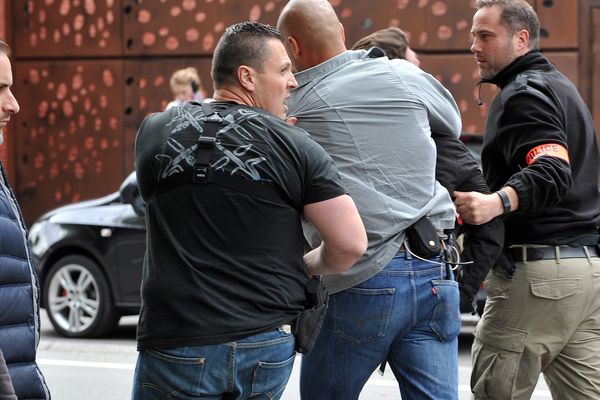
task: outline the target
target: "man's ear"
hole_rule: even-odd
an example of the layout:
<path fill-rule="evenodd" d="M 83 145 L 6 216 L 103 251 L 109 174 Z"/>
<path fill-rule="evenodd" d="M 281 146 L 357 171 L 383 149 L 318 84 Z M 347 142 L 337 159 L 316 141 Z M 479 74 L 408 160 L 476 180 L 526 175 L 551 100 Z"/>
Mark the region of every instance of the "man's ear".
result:
<path fill-rule="evenodd" d="M 238 67 L 237 74 L 238 80 L 243 88 L 248 91 L 254 91 L 254 70 L 248 66 L 242 65 Z"/>
<path fill-rule="evenodd" d="M 341 38 L 342 38 L 342 42 L 345 43 L 345 32 L 343 24 L 341 22 L 339 23 Z"/>
<path fill-rule="evenodd" d="M 516 32 L 514 36 L 515 44 L 516 45 L 518 50 L 522 50 L 524 53 L 530 50 L 529 32 L 525 29 L 522 29 L 517 32 Z"/>
<path fill-rule="evenodd" d="M 287 36 L 288 47 L 291 53 L 290 56 L 291 56 L 293 60 L 298 60 L 301 54 L 301 50 L 300 45 L 295 37 L 291 36 Z"/>

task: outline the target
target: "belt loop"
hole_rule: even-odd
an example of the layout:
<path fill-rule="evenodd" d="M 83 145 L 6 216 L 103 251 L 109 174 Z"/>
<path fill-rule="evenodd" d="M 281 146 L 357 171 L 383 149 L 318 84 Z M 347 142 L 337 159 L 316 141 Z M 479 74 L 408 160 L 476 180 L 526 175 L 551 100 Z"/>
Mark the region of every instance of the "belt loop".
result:
<path fill-rule="evenodd" d="M 405 255 L 407 260 L 411 260 L 412 259 L 412 255 L 410 250 L 410 246 L 407 240 L 403 240 L 405 241 L 403 242 L 406 252 L 405 250 Z"/>
<path fill-rule="evenodd" d="M 555 259 L 557 264 L 560 264 L 561 259 L 560 258 L 560 247 L 558 246 L 554 246 L 555 252 Z"/>
<path fill-rule="evenodd" d="M 591 257 L 591 256 L 587 247 L 587 246 L 583 245 L 585 246 L 581 246 L 583 247 L 583 250 L 589 263 L 592 264 Z"/>
<path fill-rule="evenodd" d="M 522 254 L 522 258 L 523 262 L 527 262 L 527 247 L 526 245 L 522 245 L 521 248 Z"/>
<path fill-rule="evenodd" d="M 442 260 L 440 263 L 440 280 L 445 280 L 445 262 Z"/>
<path fill-rule="evenodd" d="M 440 258 L 440 280 L 444 280 L 448 279 L 446 275 L 446 268 L 447 266 L 446 261 L 444 256 L 442 255 Z M 440 237 L 440 242 L 444 253 L 446 249 L 445 247 L 445 243 L 441 239 Z"/>

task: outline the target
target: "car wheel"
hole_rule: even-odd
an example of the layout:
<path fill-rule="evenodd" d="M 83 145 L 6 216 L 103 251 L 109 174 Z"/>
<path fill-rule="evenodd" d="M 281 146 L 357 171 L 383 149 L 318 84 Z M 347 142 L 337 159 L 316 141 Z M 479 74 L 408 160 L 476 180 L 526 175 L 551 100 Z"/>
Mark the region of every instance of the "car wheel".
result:
<path fill-rule="evenodd" d="M 107 333 L 116 328 L 120 317 L 114 307 L 110 290 L 107 281 L 102 272 L 95 262 L 85 256 L 68 256 L 59 260 L 49 271 L 46 277 L 44 287 L 44 303 L 50 320 L 55 330 L 66 337 L 96 337 Z"/>

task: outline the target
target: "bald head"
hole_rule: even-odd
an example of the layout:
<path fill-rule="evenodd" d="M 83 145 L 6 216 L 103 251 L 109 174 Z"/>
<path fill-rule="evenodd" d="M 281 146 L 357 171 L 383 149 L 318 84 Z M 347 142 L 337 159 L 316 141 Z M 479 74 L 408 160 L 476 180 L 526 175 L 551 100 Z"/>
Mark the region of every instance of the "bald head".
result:
<path fill-rule="evenodd" d="M 296 69 L 301 70 L 315 66 L 345 51 L 344 34 L 343 28 L 331 4 L 326 0 L 290 0 L 283 10 L 278 20 L 277 27 L 287 39 L 286 47 Z"/>

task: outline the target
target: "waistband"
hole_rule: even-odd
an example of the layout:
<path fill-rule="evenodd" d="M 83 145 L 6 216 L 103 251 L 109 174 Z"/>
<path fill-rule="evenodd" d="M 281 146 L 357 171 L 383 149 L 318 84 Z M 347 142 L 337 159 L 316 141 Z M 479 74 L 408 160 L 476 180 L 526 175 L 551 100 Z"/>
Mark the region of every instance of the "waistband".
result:
<path fill-rule="evenodd" d="M 568 246 L 559 246 L 533 247 L 526 245 L 515 245 L 508 249 L 511 256 L 514 261 L 519 262 L 533 261 L 551 259 L 556 259 L 557 261 L 561 259 L 584 258 L 599 257 L 599 252 L 596 246 L 580 246 L 576 247 Z"/>

